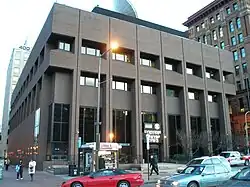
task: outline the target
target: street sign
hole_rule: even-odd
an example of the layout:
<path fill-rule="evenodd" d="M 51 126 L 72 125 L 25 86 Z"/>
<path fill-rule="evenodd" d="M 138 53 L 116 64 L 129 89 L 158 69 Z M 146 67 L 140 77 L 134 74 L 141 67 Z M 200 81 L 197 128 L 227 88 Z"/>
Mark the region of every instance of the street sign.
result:
<path fill-rule="evenodd" d="M 146 134 L 146 138 L 147 150 L 151 149 L 150 148 L 149 142 L 150 136 L 149 134 Z"/>
<path fill-rule="evenodd" d="M 78 148 L 81 148 L 82 142 L 82 138 L 80 137 L 78 137 Z"/>

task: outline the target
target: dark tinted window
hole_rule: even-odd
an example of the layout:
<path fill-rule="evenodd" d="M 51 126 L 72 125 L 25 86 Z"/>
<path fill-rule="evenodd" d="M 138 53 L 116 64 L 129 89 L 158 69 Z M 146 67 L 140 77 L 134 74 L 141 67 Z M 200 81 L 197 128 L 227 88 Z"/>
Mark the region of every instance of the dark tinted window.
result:
<path fill-rule="evenodd" d="M 187 165 L 200 164 L 202 163 L 204 159 L 194 159 L 190 161 Z"/>
<path fill-rule="evenodd" d="M 222 156 L 226 158 L 229 158 L 230 157 L 230 153 L 221 153 L 220 156 Z"/>
<path fill-rule="evenodd" d="M 190 166 L 188 167 L 184 170 L 183 170 L 182 174 L 191 174 L 198 175 L 202 173 L 205 167 L 206 166 Z"/>
<path fill-rule="evenodd" d="M 90 175 L 93 176 L 94 178 L 98 177 L 111 176 L 115 175 L 114 174 L 113 170 L 103 170 L 96 172 Z"/>
<path fill-rule="evenodd" d="M 117 175 L 128 174 L 131 173 L 124 170 L 118 170 L 120 169 L 116 170 L 113 172 Z"/>
<path fill-rule="evenodd" d="M 243 169 L 232 178 L 235 180 L 239 180 L 250 181 L 250 168 L 246 168 L 244 169 Z"/>

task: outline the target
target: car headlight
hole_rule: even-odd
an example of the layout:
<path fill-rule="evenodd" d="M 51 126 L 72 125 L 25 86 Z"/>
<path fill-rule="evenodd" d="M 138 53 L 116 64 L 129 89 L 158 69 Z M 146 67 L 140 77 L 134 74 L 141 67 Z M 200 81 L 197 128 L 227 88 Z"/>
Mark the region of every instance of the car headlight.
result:
<path fill-rule="evenodd" d="M 175 187 L 178 187 L 179 186 L 179 182 L 175 181 L 174 182 L 173 181 L 171 185 Z"/>

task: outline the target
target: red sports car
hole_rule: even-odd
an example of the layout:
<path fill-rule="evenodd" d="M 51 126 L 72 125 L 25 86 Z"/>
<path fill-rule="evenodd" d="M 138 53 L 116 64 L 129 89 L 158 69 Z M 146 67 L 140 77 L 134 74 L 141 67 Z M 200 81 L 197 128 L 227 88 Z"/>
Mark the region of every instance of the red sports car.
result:
<path fill-rule="evenodd" d="M 140 173 L 131 173 L 127 171 L 119 169 L 104 169 L 88 174 L 90 175 L 74 178 L 72 179 L 62 183 L 61 187 L 138 187 L 143 186 L 144 182 Z"/>

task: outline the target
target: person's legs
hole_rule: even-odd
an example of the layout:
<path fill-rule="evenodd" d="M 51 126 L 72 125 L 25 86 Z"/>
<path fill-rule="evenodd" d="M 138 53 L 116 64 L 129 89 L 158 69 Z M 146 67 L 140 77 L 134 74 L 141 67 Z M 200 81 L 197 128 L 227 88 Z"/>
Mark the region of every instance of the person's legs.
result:
<path fill-rule="evenodd" d="M 32 182 L 33 180 L 33 175 L 35 174 L 30 174 L 31 180 Z"/>
<path fill-rule="evenodd" d="M 17 178 L 15 179 L 19 180 L 19 172 L 17 172 Z"/>
<path fill-rule="evenodd" d="M 8 171 L 9 164 L 7 164 L 6 167 L 6 171 Z"/>
<path fill-rule="evenodd" d="M 153 166 L 151 166 L 150 173 L 150 177 L 152 175 L 153 171 Z"/>
<path fill-rule="evenodd" d="M 23 178 L 23 171 L 20 171 L 20 177 L 22 181 Z"/>

